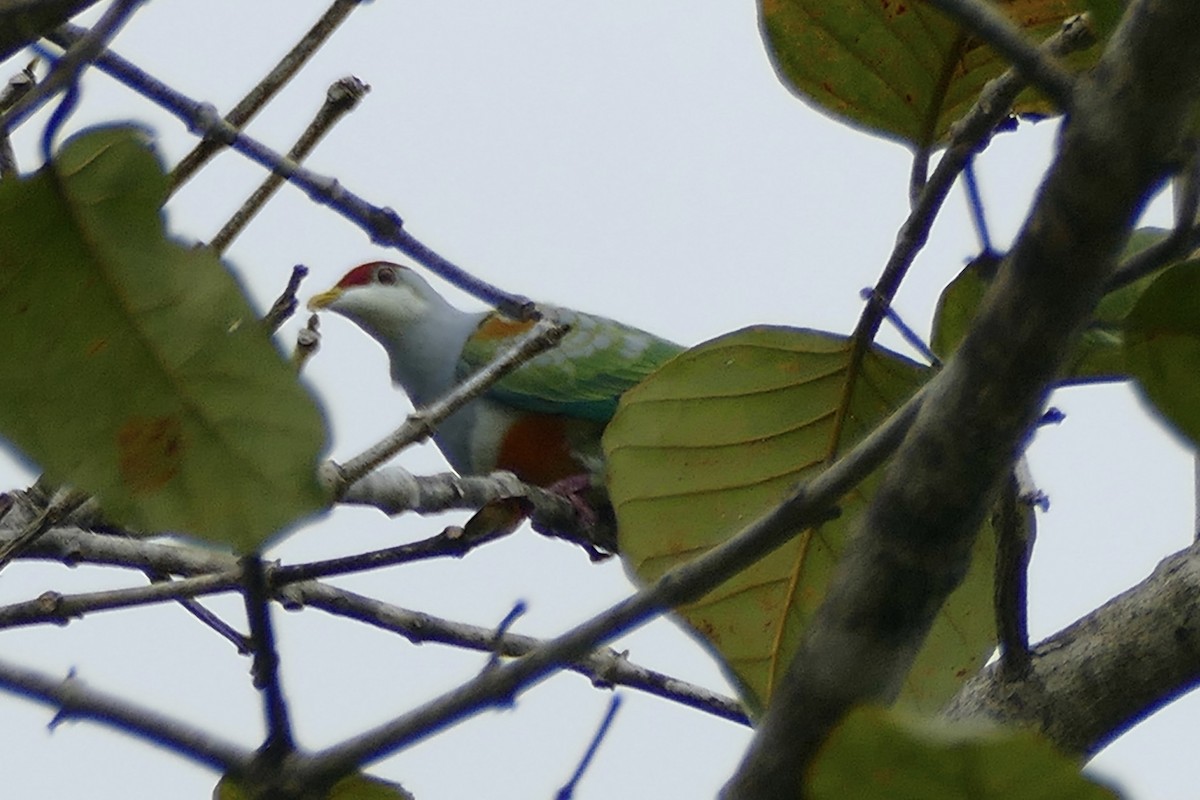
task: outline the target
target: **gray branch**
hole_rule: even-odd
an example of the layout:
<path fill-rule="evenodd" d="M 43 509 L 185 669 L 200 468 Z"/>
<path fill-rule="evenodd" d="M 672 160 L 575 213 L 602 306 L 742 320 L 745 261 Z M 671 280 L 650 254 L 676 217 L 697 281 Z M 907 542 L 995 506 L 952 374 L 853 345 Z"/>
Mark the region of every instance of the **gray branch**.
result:
<path fill-rule="evenodd" d="M 1063 751 L 1088 758 L 1145 717 L 1200 682 L 1200 579 L 1200 544 L 1195 544 L 1164 559 L 1147 579 L 1034 647 L 1027 678 L 1007 681 L 999 664 L 991 665 L 969 681 L 943 713 L 953 719 L 985 719 L 1039 729 Z"/>

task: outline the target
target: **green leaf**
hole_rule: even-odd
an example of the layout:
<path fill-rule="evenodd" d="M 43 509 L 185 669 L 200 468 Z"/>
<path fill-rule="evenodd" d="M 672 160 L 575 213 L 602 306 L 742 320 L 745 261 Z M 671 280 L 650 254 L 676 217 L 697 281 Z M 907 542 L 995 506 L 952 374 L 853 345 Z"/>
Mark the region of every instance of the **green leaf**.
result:
<path fill-rule="evenodd" d="M 1108 293 L 1099 302 L 1091 320 L 1062 369 L 1060 381 L 1065 384 L 1089 382 L 1123 380 L 1128 377 L 1124 348 L 1123 327 L 1126 318 L 1143 292 L 1157 275 L 1150 275 Z M 997 256 L 986 254 L 974 260 L 943 290 L 935 312 L 930 347 L 943 360 L 947 359 L 962 340 L 974 318 L 999 265 Z M 1166 239 L 1171 232 L 1163 229 L 1147 227 L 1134 231 L 1123 253 L 1123 259 L 1128 259 L 1141 251 Z"/>
<path fill-rule="evenodd" d="M 354 773 L 341 779 L 320 800 L 414 800 L 413 796 L 402 785 L 360 773 Z M 256 800 L 269 798 L 269 794 L 256 794 L 236 778 L 226 775 L 221 778 L 213 793 L 213 800 Z"/>
<path fill-rule="evenodd" d="M 875 707 L 862 707 L 850 713 L 829 738 L 810 769 L 806 796 L 816 800 L 963 800 L 1114 800 L 1118 794 L 1081 776 L 1078 763 L 1056 751 L 1047 739 L 1031 731 L 918 719 Z"/>
<path fill-rule="evenodd" d="M 948 359 L 966 334 L 977 313 L 986 292 L 1000 263 L 1000 255 L 988 252 L 975 258 L 946 286 L 938 300 L 933 321 L 930 348 L 943 361 Z"/>
<path fill-rule="evenodd" d="M 1160 274 L 1145 290 L 1126 319 L 1125 336 L 1125 352 L 1129 371 L 1134 376 L 1143 395 L 1181 435 L 1191 440 L 1193 445 L 1200 444 L 1200 293 L 1200 261 L 1189 261 L 1177 265 Z"/>
<path fill-rule="evenodd" d="M 943 141 L 950 126 L 970 108 L 984 84 L 1005 70 L 1008 64 L 980 40 L 963 32 L 958 25 L 927 4 L 908 0 L 885 0 L 869 4 L 856 0 L 759 0 L 760 21 L 769 54 L 782 81 L 802 98 L 850 124 L 922 146 Z M 997 5 L 1033 42 L 1040 42 L 1057 32 L 1064 20 L 1087 9 L 1084 0 L 1012 0 Z M 1020 114 L 1047 115 L 1055 111 L 1041 95 L 1029 90 L 1019 96 L 1013 109 Z M 1093 62 L 1099 47 L 1069 57 L 1066 63 L 1078 69 Z"/>
<path fill-rule="evenodd" d="M 54 164 L 31 177 L 0 183 L 0 341 L 0 373 L 0 434 L 45 470 L 52 481 L 68 483 L 98 496 L 106 515 L 115 522 L 148 532 L 181 532 L 248 551 L 329 502 L 315 475 L 326 432 L 319 409 L 264 331 L 236 281 L 208 250 L 186 248 L 165 237 L 161 209 L 167 185 L 159 160 L 143 138 L 127 127 L 87 131 L 65 143 Z"/>
<path fill-rule="evenodd" d="M 797 482 L 813 477 L 825 467 L 832 453 L 846 452 L 916 390 L 929 377 L 928 369 L 879 348 L 867 352 L 851 396 L 846 397 L 851 349 L 847 337 L 806 330 L 758 327 L 727 335 L 683 353 L 626 395 L 604 438 L 610 495 L 616 512 L 621 558 L 638 580 L 648 582 L 729 538 L 784 498 Z M 854 520 L 864 510 L 878 479 L 878 472 L 841 500 L 842 517 L 803 534 L 699 600 L 678 610 L 684 618 L 717 652 L 751 707 L 760 707 L 769 699 L 806 625 L 820 603 Z M 937 708 L 965 678 L 979 668 L 995 643 L 992 607 L 993 535 L 979 536 L 974 566 L 941 614 L 903 689 L 901 701 L 922 709 Z"/>

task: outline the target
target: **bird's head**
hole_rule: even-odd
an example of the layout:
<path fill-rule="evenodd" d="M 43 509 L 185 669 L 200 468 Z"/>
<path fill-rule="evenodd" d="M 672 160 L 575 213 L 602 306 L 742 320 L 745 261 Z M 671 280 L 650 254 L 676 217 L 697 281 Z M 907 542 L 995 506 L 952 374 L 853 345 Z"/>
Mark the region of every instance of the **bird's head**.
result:
<path fill-rule="evenodd" d="M 311 298 L 308 303 L 309 311 L 330 310 L 350 319 L 372 334 L 386 337 L 400 333 L 406 328 L 445 308 L 447 303 L 426 281 L 410 268 L 398 264 L 379 261 L 363 264 L 349 271 L 334 287 Z"/>

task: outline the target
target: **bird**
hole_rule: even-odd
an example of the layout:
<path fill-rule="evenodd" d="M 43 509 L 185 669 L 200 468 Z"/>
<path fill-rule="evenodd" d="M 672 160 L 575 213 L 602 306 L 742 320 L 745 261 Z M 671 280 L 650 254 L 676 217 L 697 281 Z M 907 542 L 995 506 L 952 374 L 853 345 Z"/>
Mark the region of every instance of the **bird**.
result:
<path fill-rule="evenodd" d="M 684 349 L 680 345 L 612 319 L 552 305 L 538 305 L 542 313 L 571 326 L 558 346 L 529 360 L 437 425 L 432 438 L 452 468 L 461 475 L 480 475 L 507 469 L 524 482 L 547 488 L 595 485 L 605 477 L 600 438 L 622 395 Z M 387 261 L 373 261 L 353 268 L 332 288 L 313 297 L 307 305 L 311 311 L 327 310 L 347 318 L 376 340 L 388 354 L 392 381 L 406 393 L 415 408 L 427 405 L 447 394 L 454 386 L 501 354 L 536 323 L 508 317 L 499 310 L 469 312 L 452 305 L 412 268 Z"/>

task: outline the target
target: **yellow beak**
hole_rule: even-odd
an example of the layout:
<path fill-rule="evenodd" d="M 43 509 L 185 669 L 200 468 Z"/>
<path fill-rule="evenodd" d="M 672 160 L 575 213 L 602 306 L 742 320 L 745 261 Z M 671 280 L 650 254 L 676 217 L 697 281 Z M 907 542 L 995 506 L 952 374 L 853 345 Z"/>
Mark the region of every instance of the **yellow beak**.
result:
<path fill-rule="evenodd" d="M 340 297 L 344 291 L 335 285 L 334 287 L 326 291 L 313 296 L 307 303 L 307 307 L 309 311 L 318 311 L 326 308 Z"/>

